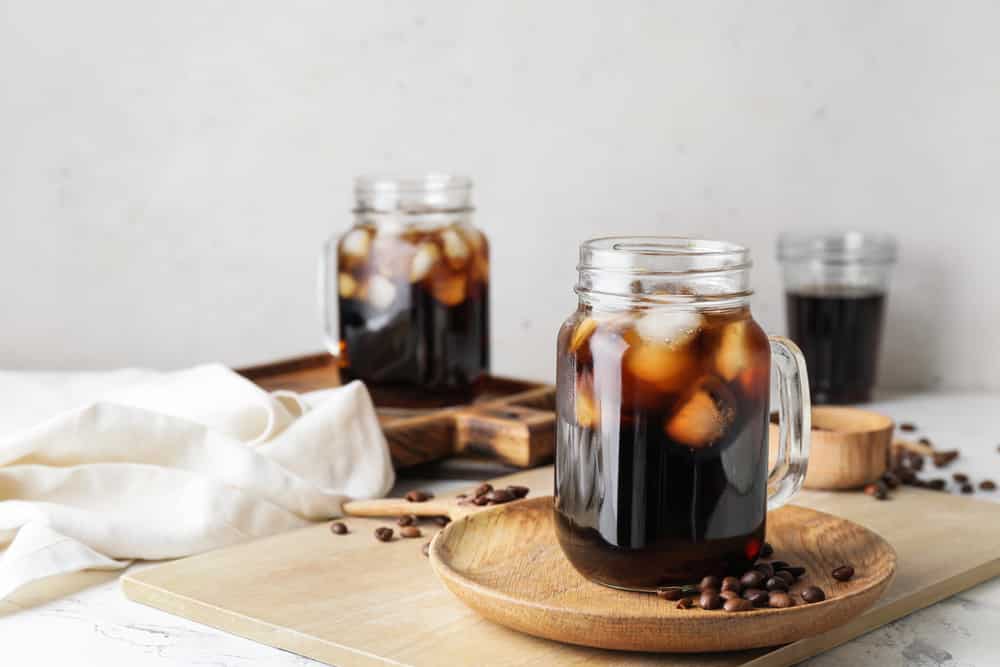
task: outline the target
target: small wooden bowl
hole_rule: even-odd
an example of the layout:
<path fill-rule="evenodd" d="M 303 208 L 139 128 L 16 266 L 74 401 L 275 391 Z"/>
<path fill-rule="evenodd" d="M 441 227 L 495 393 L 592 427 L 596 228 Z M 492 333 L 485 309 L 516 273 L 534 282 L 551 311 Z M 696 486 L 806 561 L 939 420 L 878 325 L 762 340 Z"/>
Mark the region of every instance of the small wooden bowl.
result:
<path fill-rule="evenodd" d="M 831 406 L 814 406 L 812 410 L 812 425 L 810 455 L 804 486 L 810 489 L 834 490 L 855 489 L 877 480 L 884 474 L 890 465 L 892 436 L 895 423 L 888 417 L 878 413 L 851 407 Z M 772 462 L 778 447 L 778 427 L 773 422 L 770 426 L 770 447 Z"/>

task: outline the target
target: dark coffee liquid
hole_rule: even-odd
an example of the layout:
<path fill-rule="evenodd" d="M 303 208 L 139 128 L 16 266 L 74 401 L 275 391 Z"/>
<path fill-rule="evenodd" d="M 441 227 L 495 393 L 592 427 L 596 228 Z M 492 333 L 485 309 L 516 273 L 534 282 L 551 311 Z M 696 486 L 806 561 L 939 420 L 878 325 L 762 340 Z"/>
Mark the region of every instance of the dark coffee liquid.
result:
<path fill-rule="evenodd" d="M 814 403 L 850 404 L 870 401 L 876 373 L 884 312 L 885 296 L 882 292 L 859 291 L 848 288 L 820 288 L 787 293 L 786 298 L 790 338 L 800 347 L 806 359 L 812 399 Z"/>
<path fill-rule="evenodd" d="M 567 404 L 558 406 L 555 516 L 558 538 L 571 563 L 586 577 L 614 587 L 645 590 L 668 584 L 695 583 L 707 575 L 738 575 L 748 570 L 759 554 L 765 532 L 769 358 L 768 341 L 755 325 L 744 344 L 749 365 L 742 375 L 727 381 L 716 374 L 714 362 L 720 352 L 719 339 L 710 324 L 689 347 L 694 364 L 691 381 L 674 393 L 655 392 L 632 376 L 624 365 L 608 354 L 607 334 L 598 328 L 589 347 L 576 355 L 560 354 L 560 382 L 571 382 L 593 370 L 601 423 L 581 425 L 579 407 L 575 416 Z M 700 392 L 729 420 L 722 434 L 709 445 L 690 446 L 671 437 L 673 420 L 685 412 L 684 403 Z M 688 412 L 694 423 L 704 413 Z"/>
<path fill-rule="evenodd" d="M 390 310 L 379 310 L 359 299 L 340 299 L 340 334 L 348 353 L 348 365 L 342 372 L 347 379 L 357 378 L 380 385 L 398 385 L 436 392 L 462 392 L 489 369 L 488 320 L 488 293 L 485 283 L 455 306 L 448 306 L 435 299 L 424 287 L 403 282 L 399 287 L 402 294 Z"/>

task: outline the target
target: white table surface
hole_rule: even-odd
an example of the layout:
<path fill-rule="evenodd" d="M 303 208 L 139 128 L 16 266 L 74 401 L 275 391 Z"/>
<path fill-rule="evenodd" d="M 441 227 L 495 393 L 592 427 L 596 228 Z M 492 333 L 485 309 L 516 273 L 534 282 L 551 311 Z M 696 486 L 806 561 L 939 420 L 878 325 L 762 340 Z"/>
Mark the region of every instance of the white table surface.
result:
<path fill-rule="evenodd" d="M 235 636 L 125 600 L 114 573 L 88 573 L 67 581 L 64 593 L 53 596 L 51 586 L 25 589 L 8 602 L 0 602 L 0 661 L 5 665 L 101 665 L 112 667 L 203 665 L 226 667 L 316 665 L 320 663 Z M 811 667 L 908 666 L 989 667 L 1000 664 L 1000 577 L 894 622 L 803 663 Z M 873 406 L 901 422 L 915 422 L 921 430 L 913 436 L 927 435 L 940 447 L 960 449 L 961 457 L 946 472 L 966 472 L 975 482 L 988 477 L 1000 482 L 1000 395 L 940 393 L 887 397 Z M 459 479 L 429 481 L 414 479 L 402 480 L 396 491 L 418 486 L 442 492 L 457 487 L 467 487 L 474 480 L 504 474 L 496 468 L 458 470 Z M 1000 493 L 977 492 L 976 498 L 1000 503 Z M 457 470 L 450 468 L 445 472 L 453 477 Z M 90 585 L 81 589 L 81 580 Z"/>

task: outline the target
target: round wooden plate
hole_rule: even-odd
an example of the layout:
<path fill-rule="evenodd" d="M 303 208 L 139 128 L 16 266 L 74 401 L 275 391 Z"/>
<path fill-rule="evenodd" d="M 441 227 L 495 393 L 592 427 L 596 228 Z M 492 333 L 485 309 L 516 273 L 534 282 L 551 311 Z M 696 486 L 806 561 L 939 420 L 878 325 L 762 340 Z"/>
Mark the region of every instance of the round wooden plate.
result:
<path fill-rule="evenodd" d="M 494 622 L 529 634 L 558 641 L 608 649 L 671 652 L 705 652 L 737 650 L 782 644 L 821 633 L 846 622 L 870 608 L 887 588 L 896 570 L 896 553 L 885 540 L 862 526 L 829 514 L 791 505 L 768 514 L 767 539 L 775 548 L 774 558 L 807 568 L 807 572 L 791 589 L 797 605 L 787 609 L 761 609 L 740 613 L 676 608 L 676 603 L 662 600 L 653 595 L 615 590 L 586 580 L 565 559 L 554 533 L 551 497 L 540 497 L 500 506 L 453 521 L 435 537 L 430 550 L 431 565 L 449 589 L 473 609 Z M 796 594 L 808 585 L 818 585 L 827 593 L 827 601 L 805 605 Z M 833 568 L 851 563 L 857 572 L 849 582 L 838 582 L 829 575 Z"/>

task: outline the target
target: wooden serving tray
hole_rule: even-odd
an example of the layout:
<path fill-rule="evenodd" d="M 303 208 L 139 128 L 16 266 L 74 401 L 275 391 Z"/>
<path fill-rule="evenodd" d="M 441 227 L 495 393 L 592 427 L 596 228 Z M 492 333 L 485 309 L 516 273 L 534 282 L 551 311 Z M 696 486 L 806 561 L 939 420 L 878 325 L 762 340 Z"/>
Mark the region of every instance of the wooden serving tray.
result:
<path fill-rule="evenodd" d="M 555 416 L 555 388 L 550 385 L 496 376 L 489 376 L 480 381 L 462 404 L 455 405 L 432 395 L 408 393 L 369 385 L 395 468 L 409 467 L 461 453 L 492 458 L 519 467 L 533 467 L 551 460 L 554 448 Z M 236 370 L 243 376 L 269 391 L 281 389 L 304 392 L 335 387 L 341 384 L 337 359 L 326 352 Z"/>
<path fill-rule="evenodd" d="M 343 518 L 351 532 L 342 536 L 332 535 L 327 523 L 126 574 L 122 584 L 128 598 L 239 635 L 341 667 L 361 665 L 584 665 L 720 667 L 779 667 L 794 664 L 905 615 L 1000 574 L 1000 505 L 959 496 L 906 487 L 895 491 L 892 501 L 878 502 L 861 493 L 801 492 L 794 503 L 839 516 L 871 529 L 888 541 L 898 555 L 896 576 L 883 597 L 868 611 L 829 631 L 779 647 L 725 653 L 691 654 L 623 653 L 554 642 L 518 632 L 486 620 L 453 596 L 437 578 L 420 550 L 437 528 L 428 521 L 421 525 L 424 538 L 377 542 L 373 536 L 374 527 L 395 525 L 395 521 L 356 517 Z M 498 479 L 494 485 L 521 484 L 531 488 L 531 497 L 552 493 L 553 473 L 549 466 Z"/>

